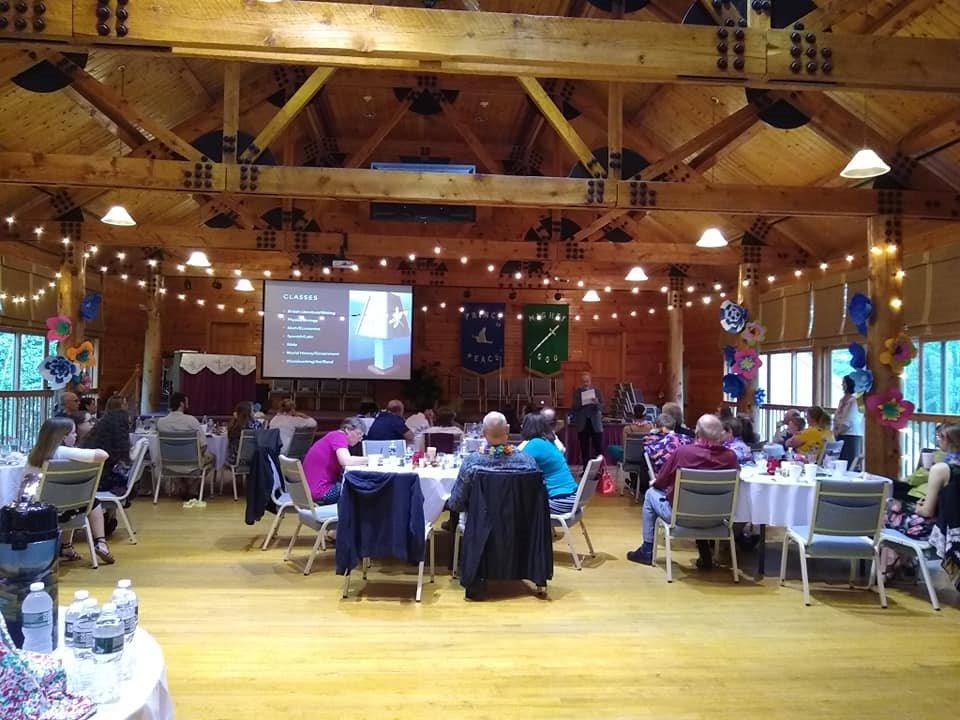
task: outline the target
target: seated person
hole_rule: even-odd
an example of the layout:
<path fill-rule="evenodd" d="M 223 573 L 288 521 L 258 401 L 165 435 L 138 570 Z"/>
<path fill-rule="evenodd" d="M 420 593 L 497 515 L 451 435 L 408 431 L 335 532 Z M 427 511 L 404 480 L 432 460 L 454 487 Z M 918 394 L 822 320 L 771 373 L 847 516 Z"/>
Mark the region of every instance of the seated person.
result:
<path fill-rule="evenodd" d="M 314 418 L 297 411 L 295 400 L 287 398 L 283 400 L 277 413 L 271 420 L 269 424 L 269 429 L 278 429 L 281 442 L 281 454 L 286 454 L 296 429 L 303 428 L 316 428 L 317 423 Z"/>
<path fill-rule="evenodd" d="M 650 458 L 654 473 L 658 473 L 671 455 L 680 447 L 692 443 L 693 439 L 676 431 L 676 416 L 662 413 L 657 417 L 656 428 L 643 437 L 644 451 Z"/>
<path fill-rule="evenodd" d="M 109 458 L 108 453 L 101 449 L 84 449 L 76 448 L 76 425 L 70 417 L 54 417 L 45 421 L 40 428 L 35 445 L 28 455 L 24 476 L 25 482 L 32 476 L 38 477 L 44 463 L 50 460 L 71 460 L 90 463 L 103 462 Z M 94 549 L 98 557 L 108 565 L 115 562 L 106 540 L 103 507 L 96 501 L 88 519 L 93 536 Z M 60 551 L 60 559 L 67 562 L 78 561 L 81 557 L 73 547 L 73 531 L 69 531 L 61 536 Z"/>
<path fill-rule="evenodd" d="M 676 420 L 676 424 L 674 430 L 677 434 L 685 436 L 693 439 L 695 434 L 693 430 L 685 426 L 683 409 L 677 402 L 668 402 L 663 405 L 661 412 L 663 414 L 672 415 Z"/>
<path fill-rule="evenodd" d="M 62 393 L 60 400 L 60 409 L 54 416 L 70 418 L 74 423 L 77 433 L 78 441 L 83 440 L 92 428 L 94 422 L 94 418 L 88 410 L 89 405 L 89 401 L 85 399 L 83 400 L 74 392 L 67 391 Z"/>
<path fill-rule="evenodd" d="M 363 439 L 363 426 L 357 418 L 352 417 L 344 420 L 338 430 L 330 431 L 312 445 L 302 462 L 305 477 L 313 499 L 320 505 L 336 504 L 340 497 L 342 472 L 345 467 L 367 465 L 367 458 L 350 455 L 349 447 L 357 444 Z"/>
<path fill-rule="evenodd" d="M 156 420 L 156 426 L 158 433 L 174 433 L 195 432 L 199 440 L 202 453 L 201 460 L 206 466 L 213 466 L 215 461 L 213 455 L 206 450 L 206 430 L 196 417 L 187 413 L 189 405 L 189 399 L 184 393 L 176 392 L 171 394 L 169 404 L 170 410 L 167 415 Z M 189 496 L 184 484 L 181 488 L 181 496 L 185 498 Z"/>
<path fill-rule="evenodd" d="M 753 420 L 750 415 L 744 413 L 736 415 L 741 425 L 741 438 L 751 449 L 761 444 L 761 440 L 755 429 Z"/>
<path fill-rule="evenodd" d="M 636 435 L 645 435 L 655 430 L 655 424 L 645 417 L 646 407 L 643 403 L 634 404 L 633 415 L 634 421 L 625 425 L 622 432 L 622 438 L 626 439 L 628 437 Z M 605 455 L 617 463 L 622 462 L 624 457 L 624 448 L 623 444 L 612 444 L 607 447 Z"/>
<path fill-rule="evenodd" d="M 752 450 L 744 441 L 742 437 L 742 425 L 740 420 L 736 417 L 730 416 L 722 421 L 723 426 L 725 433 L 725 438 L 722 445 L 734 452 L 740 465 L 749 464 L 753 464 L 754 460 Z"/>
<path fill-rule="evenodd" d="M 778 429 L 770 443 L 784 445 L 797 431 L 793 429 L 798 425 L 795 421 L 792 426 L 791 428 L 791 421 L 799 420 L 802 424 L 800 426 L 801 431 L 805 425 L 802 415 L 799 410 L 793 409 L 789 409 L 785 413 L 781 421 L 778 426 Z"/>
<path fill-rule="evenodd" d="M 228 453 L 228 464 L 236 464 L 241 434 L 243 430 L 257 430 L 262 429 L 264 423 L 254 418 L 253 404 L 248 401 L 240 401 L 236 406 L 227 429 L 227 435 L 229 444 Z"/>
<path fill-rule="evenodd" d="M 524 441 L 522 451 L 533 458 L 542 473 L 548 496 L 548 501 L 551 514 L 563 514 L 573 511 L 578 486 L 568 466 L 564 455 L 549 439 L 550 430 L 547 420 L 542 413 L 530 413 L 523 420 L 521 432 Z"/>
<path fill-rule="evenodd" d="M 814 455 L 814 462 L 823 450 L 826 442 L 832 442 L 834 437 L 830 427 L 830 416 L 824 409 L 818 406 L 813 406 L 806 411 L 808 426 L 785 442 L 785 447 L 794 449 L 800 454 L 809 457 Z"/>
<path fill-rule="evenodd" d="M 658 517 L 669 523 L 671 519 L 673 494 L 677 471 L 681 469 L 739 469 L 739 464 L 733 451 L 723 447 L 724 431 L 721 421 L 714 415 L 704 415 L 697 421 L 695 442 L 678 448 L 669 458 L 658 473 L 655 481 L 645 494 L 643 508 L 643 543 L 638 549 L 627 553 L 627 559 L 642 564 L 651 564 L 653 547 L 655 523 Z M 700 557 L 697 561 L 697 568 L 706 570 L 714 567 L 709 541 L 696 541 Z"/>
<path fill-rule="evenodd" d="M 433 424 L 434 418 L 433 408 L 429 407 L 424 407 L 418 412 L 410 415 L 406 420 L 406 425 L 409 430 L 415 434 L 422 433 Z"/>
<path fill-rule="evenodd" d="M 435 423 L 426 429 L 415 437 L 415 445 L 417 450 L 422 451 L 425 449 L 425 440 L 427 435 L 445 434 L 454 436 L 454 446 L 463 435 L 463 430 L 455 421 L 455 414 L 451 408 L 443 407 L 437 410 Z"/>
<path fill-rule="evenodd" d="M 118 395 L 107 400 L 105 413 L 83 443 L 83 447 L 104 450 L 109 454 L 105 463 L 99 486 L 99 491 L 109 491 L 119 496 L 125 492 L 129 473 L 131 469 L 132 451 L 130 440 L 130 420 L 126 408 L 126 400 Z"/>
<path fill-rule="evenodd" d="M 482 429 L 486 447 L 483 452 L 473 453 L 465 457 L 459 471 L 457 479 L 447 503 L 450 509 L 456 512 L 466 511 L 471 485 L 478 469 L 492 469 L 510 471 L 521 473 L 540 471 L 536 461 L 531 455 L 520 451 L 508 443 L 509 425 L 505 416 L 498 412 L 490 412 L 483 418 Z"/>
<path fill-rule="evenodd" d="M 545 407 L 538 412 L 535 410 L 527 414 L 537 414 L 542 415 L 546 430 L 546 439 L 551 442 L 558 449 L 561 454 L 565 454 L 565 446 L 557 436 L 555 428 L 558 423 L 562 424 L 562 421 L 557 420 L 555 410 Z M 518 444 L 518 449 L 524 451 L 528 440 L 524 435 L 524 439 Z M 521 424 L 521 435 L 523 435 L 523 425 L 526 421 L 526 415 Z"/>
<path fill-rule="evenodd" d="M 386 411 L 379 412 L 366 434 L 366 439 L 379 441 L 394 440 L 404 440 L 412 443 L 415 434 L 409 429 L 403 419 L 404 407 L 402 401 L 394 399 L 389 402 Z"/>

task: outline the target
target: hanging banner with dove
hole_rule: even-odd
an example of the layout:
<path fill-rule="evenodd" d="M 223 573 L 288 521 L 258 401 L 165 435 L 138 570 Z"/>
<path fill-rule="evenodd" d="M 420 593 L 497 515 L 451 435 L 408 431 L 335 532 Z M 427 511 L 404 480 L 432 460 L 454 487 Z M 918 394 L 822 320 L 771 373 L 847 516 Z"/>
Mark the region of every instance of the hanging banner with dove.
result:
<path fill-rule="evenodd" d="M 561 372 L 561 363 L 568 359 L 569 315 L 568 310 L 569 306 L 564 304 L 528 304 L 523 307 L 524 366 L 531 371 L 543 375 L 553 375 Z"/>
<path fill-rule="evenodd" d="M 485 374 L 502 369 L 504 362 L 504 327 L 505 305 L 496 303 L 465 303 L 461 318 L 461 365 L 463 369 L 479 374 Z"/>

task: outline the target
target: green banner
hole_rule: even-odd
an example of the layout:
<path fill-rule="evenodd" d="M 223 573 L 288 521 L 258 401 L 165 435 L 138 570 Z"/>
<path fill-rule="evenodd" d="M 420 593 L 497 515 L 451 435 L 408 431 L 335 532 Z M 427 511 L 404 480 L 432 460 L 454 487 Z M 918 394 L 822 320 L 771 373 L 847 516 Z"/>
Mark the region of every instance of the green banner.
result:
<path fill-rule="evenodd" d="M 550 304 L 527 304 L 523 308 L 524 365 L 530 371 L 544 375 L 552 375 L 561 372 L 561 363 L 568 359 L 569 320 L 568 305 Z"/>

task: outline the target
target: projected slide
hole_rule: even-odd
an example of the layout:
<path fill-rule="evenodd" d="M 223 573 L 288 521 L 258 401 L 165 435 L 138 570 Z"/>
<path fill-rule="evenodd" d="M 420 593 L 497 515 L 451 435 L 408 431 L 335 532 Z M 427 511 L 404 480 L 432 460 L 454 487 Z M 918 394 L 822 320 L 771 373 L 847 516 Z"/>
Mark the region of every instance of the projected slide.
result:
<path fill-rule="evenodd" d="M 411 364 L 412 289 L 404 286 L 357 285 L 306 282 L 266 281 L 264 292 L 263 345 L 263 375 L 267 377 L 376 379 L 380 378 L 409 379 Z"/>

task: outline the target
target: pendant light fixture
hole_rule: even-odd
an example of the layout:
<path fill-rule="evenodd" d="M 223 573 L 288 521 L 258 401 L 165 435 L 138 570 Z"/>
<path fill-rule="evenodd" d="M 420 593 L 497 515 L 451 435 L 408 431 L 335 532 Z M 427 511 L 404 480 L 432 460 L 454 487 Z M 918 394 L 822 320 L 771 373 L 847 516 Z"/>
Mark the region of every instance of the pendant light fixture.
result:
<path fill-rule="evenodd" d="M 648 277 L 642 267 L 638 266 L 634 266 L 625 277 L 625 280 L 631 282 L 642 282 L 648 280 Z"/>
<path fill-rule="evenodd" d="M 212 265 L 204 251 L 192 251 L 186 263 L 186 265 L 194 267 L 208 268 Z"/>
<path fill-rule="evenodd" d="M 596 290 L 590 289 L 584 295 L 582 299 L 583 302 L 600 302 L 600 297 Z"/>
<path fill-rule="evenodd" d="M 726 247 L 728 243 L 722 232 L 717 227 L 708 227 L 702 234 L 696 244 L 697 247 L 710 249 Z M 716 126 L 716 112 L 719 102 L 719 98 L 715 96 L 711 97 L 712 105 L 712 126 Z M 711 184 L 715 184 L 715 171 L 716 163 L 711 169 Z"/>
<path fill-rule="evenodd" d="M 253 292 L 254 288 L 250 280 L 245 278 L 239 278 L 236 283 L 234 289 L 240 292 Z"/>
<path fill-rule="evenodd" d="M 120 205 L 116 205 L 109 208 L 106 214 L 101 217 L 101 222 L 114 226 L 129 227 L 135 226 L 136 222 L 125 208 Z"/>
<path fill-rule="evenodd" d="M 841 177 L 860 180 L 882 176 L 890 171 L 890 166 L 871 148 L 867 147 L 866 138 L 867 131 L 868 111 L 866 96 L 864 92 L 863 99 L 864 105 L 862 118 L 863 130 L 863 141 L 859 150 L 853 156 L 849 162 L 840 173 Z"/>

